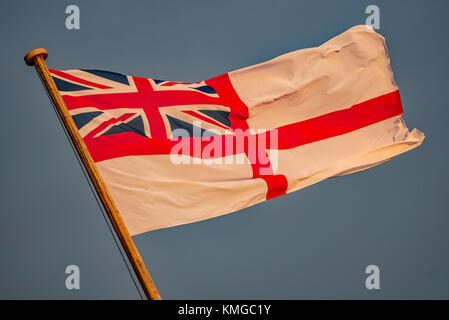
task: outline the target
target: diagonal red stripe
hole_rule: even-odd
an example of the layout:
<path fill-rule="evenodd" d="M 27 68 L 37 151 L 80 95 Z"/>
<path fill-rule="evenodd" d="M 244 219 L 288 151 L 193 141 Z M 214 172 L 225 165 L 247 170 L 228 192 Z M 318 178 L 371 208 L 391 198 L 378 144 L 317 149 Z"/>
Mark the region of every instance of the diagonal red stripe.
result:
<path fill-rule="evenodd" d="M 111 87 L 100 84 L 99 84 L 86 80 L 80 78 L 58 70 L 50 69 L 48 70 L 50 70 L 52 74 L 59 76 L 68 80 L 69 80 L 93 87 L 101 89 L 110 89 Z"/>

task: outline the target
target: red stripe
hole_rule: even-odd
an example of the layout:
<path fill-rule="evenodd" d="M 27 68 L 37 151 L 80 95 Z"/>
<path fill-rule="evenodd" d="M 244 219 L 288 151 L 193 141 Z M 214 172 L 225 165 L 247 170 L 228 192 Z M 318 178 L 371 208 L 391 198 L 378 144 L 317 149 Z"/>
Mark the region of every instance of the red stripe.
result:
<path fill-rule="evenodd" d="M 317 141 L 333 137 L 353 131 L 402 114 L 402 110 L 399 93 L 400 92 L 396 91 L 364 102 L 347 109 L 341 110 L 303 121 L 291 124 L 278 128 L 278 150 L 287 149 L 296 147 Z M 141 154 L 169 154 L 171 147 L 177 142 L 168 140 L 158 142 L 153 139 L 150 139 L 131 133 L 124 138 L 125 133 L 106 137 L 96 137 L 98 144 L 94 147 L 88 149 L 94 156 L 94 161 L 101 161 L 122 156 Z M 121 144 L 131 146 L 126 152 L 118 151 L 117 145 Z M 266 144 L 267 149 L 270 145 L 270 135 L 267 135 Z M 203 147 L 212 142 L 204 140 L 201 145 Z M 236 137 L 234 135 L 233 140 L 235 146 Z M 161 148 L 161 144 L 165 144 L 166 148 Z M 223 139 L 224 136 L 213 137 Z M 191 138 L 193 142 L 199 138 Z M 234 147 L 232 153 L 236 152 Z"/>
<path fill-rule="evenodd" d="M 86 80 L 80 78 L 58 70 L 50 69 L 51 73 L 66 79 L 69 80 L 93 87 L 101 89 L 110 89 L 111 87 L 99 84 Z"/>
<path fill-rule="evenodd" d="M 228 74 L 224 74 L 222 75 L 205 81 L 206 84 L 214 88 L 215 91 L 219 93 L 220 98 L 223 104 L 224 105 L 230 108 L 230 112 L 229 119 L 231 123 L 231 129 L 240 129 L 244 130 L 248 129 L 248 125 L 246 121 L 249 115 L 249 111 L 247 106 L 243 102 L 237 94 L 232 85 Z"/>
<path fill-rule="evenodd" d="M 278 130 L 278 149 L 287 149 L 326 139 L 351 132 L 356 130 L 399 115 L 403 113 L 399 91 L 395 91 L 358 104 L 349 108 L 322 115 L 314 118 L 280 127 Z"/>
<path fill-rule="evenodd" d="M 151 137 L 156 139 L 162 140 L 166 139 L 165 125 L 158 109 L 158 105 L 154 103 L 153 95 L 154 91 L 149 80 L 144 78 L 133 77 L 133 79 L 139 94 L 138 99 L 135 103 L 141 107 L 144 111 L 148 120 Z"/>
<path fill-rule="evenodd" d="M 62 96 L 69 110 L 72 110 L 85 107 L 95 107 L 101 110 L 105 110 L 119 108 L 140 108 L 142 104 L 142 94 L 139 92 L 130 92 L 128 93 L 107 93 L 79 96 L 73 96 L 65 94 Z M 206 104 L 219 105 L 221 104 L 221 99 L 207 96 L 197 91 L 168 90 L 166 91 L 154 91 L 149 100 L 146 102 L 156 107 L 161 107 L 183 105 L 202 105 Z M 139 79 L 146 80 L 143 78 L 132 77 L 135 79 Z"/>
<path fill-rule="evenodd" d="M 178 84 L 185 85 L 189 85 L 193 83 L 181 82 L 166 82 L 160 85 L 161 86 L 173 86 Z"/>
<path fill-rule="evenodd" d="M 333 112 L 314 118 L 277 128 L 278 134 L 278 150 L 293 148 L 348 133 L 402 114 L 403 112 L 399 92 L 397 91 L 357 104 L 349 108 Z M 133 133 L 123 133 L 119 135 L 96 137 L 96 142 L 86 141 L 89 146 L 89 150 L 96 162 L 123 156 L 153 154 L 170 154 L 170 150 L 178 142 L 172 140 L 158 141 L 146 138 Z M 223 139 L 223 147 L 225 143 L 225 136 L 216 136 L 207 140 L 199 138 L 190 138 L 193 146 L 193 140 L 200 141 L 201 148 L 205 147 L 216 139 Z M 232 139 L 234 147 L 229 149 L 225 148 L 222 156 L 231 155 L 243 150 L 236 150 L 236 142 L 238 138 L 234 135 Z M 270 149 L 270 134 L 266 134 L 265 147 Z M 243 152 L 248 153 L 248 144 L 246 140 Z M 120 148 L 116 146 L 124 144 Z"/>
<path fill-rule="evenodd" d="M 288 182 L 286 177 L 284 176 L 286 175 L 271 175 L 267 176 L 260 176 L 259 178 L 263 179 L 267 185 L 268 188 L 266 198 L 267 200 L 271 199 L 275 197 L 281 196 L 286 194 L 286 190 L 288 186 Z"/>

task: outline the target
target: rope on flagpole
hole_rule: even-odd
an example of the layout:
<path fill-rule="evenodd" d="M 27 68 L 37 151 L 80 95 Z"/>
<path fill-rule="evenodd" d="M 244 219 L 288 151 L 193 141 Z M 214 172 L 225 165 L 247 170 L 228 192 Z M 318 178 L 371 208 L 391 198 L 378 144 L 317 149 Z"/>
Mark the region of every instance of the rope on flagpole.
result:
<path fill-rule="evenodd" d="M 47 51 L 42 48 L 37 48 L 27 53 L 24 59 L 27 65 L 34 66 L 41 79 L 63 125 L 82 163 L 99 198 L 102 203 L 111 224 L 115 231 L 133 269 L 141 285 L 146 297 L 151 300 L 160 300 L 161 298 L 153 281 L 127 229 L 96 167 L 94 162 L 87 149 L 70 114 L 67 109 L 63 100 L 44 61 L 48 55 Z"/>

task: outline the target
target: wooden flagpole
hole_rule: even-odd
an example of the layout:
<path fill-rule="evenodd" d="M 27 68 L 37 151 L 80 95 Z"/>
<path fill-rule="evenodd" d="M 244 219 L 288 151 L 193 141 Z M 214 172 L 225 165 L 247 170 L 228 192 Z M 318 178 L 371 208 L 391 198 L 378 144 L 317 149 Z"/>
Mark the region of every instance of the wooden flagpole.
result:
<path fill-rule="evenodd" d="M 48 55 L 46 50 L 42 48 L 38 48 L 31 51 L 26 54 L 25 59 L 26 64 L 30 66 L 34 65 L 51 99 L 54 104 L 61 119 L 77 151 L 88 174 L 114 228 L 130 262 L 147 298 L 151 300 L 160 300 L 161 298 L 153 281 L 118 211 L 104 182 L 99 174 L 94 162 L 89 153 L 68 110 L 65 105 L 53 80 L 44 61 Z"/>

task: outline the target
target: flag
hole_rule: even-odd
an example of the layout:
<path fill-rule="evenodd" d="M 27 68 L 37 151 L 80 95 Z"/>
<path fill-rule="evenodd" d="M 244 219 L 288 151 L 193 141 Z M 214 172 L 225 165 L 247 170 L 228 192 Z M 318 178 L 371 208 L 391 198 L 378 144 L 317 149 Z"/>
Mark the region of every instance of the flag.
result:
<path fill-rule="evenodd" d="M 401 116 L 403 112 L 398 88 L 394 81 L 384 38 L 367 26 L 355 26 L 318 47 L 294 51 L 268 61 L 195 83 L 178 82 L 132 76 L 102 70 L 50 70 L 53 79 L 131 235 L 162 228 L 203 220 L 232 212 L 305 187 L 330 177 L 341 176 L 375 166 L 420 145 L 425 135 L 416 129 L 409 132 Z"/>

